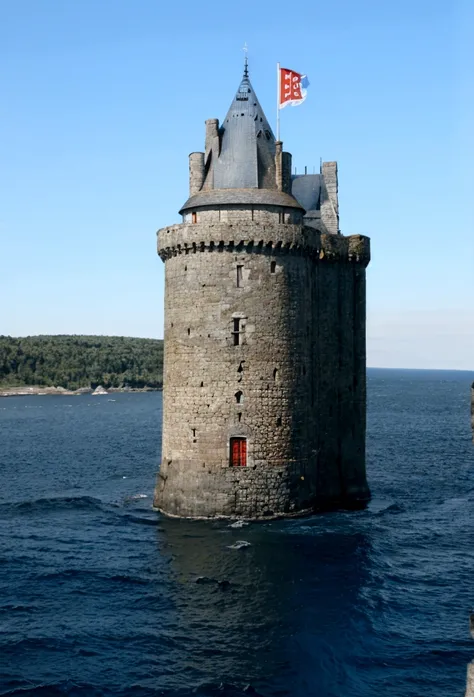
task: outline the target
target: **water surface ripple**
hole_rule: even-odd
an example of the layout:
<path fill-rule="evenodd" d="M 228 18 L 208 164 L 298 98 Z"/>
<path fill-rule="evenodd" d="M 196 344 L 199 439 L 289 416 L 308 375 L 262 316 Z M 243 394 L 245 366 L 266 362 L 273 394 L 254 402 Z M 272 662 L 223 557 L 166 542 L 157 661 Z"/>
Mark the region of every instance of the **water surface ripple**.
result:
<path fill-rule="evenodd" d="M 354 513 L 337 512 L 299 520 L 233 527 L 226 523 L 194 523 L 164 519 L 150 508 L 160 445 L 161 393 L 119 394 L 112 397 L 29 397 L 0 399 L 0 695 L 165 697 L 259 697 L 406 697 L 463 695 L 466 665 L 474 654 L 467 628 L 468 611 L 473 604 L 474 461 L 469 429 L 469 387 L 474 375 L 461 372 L 382 371 L 369 370 L 368 471 L 373 497 L 368 510 Z"/>

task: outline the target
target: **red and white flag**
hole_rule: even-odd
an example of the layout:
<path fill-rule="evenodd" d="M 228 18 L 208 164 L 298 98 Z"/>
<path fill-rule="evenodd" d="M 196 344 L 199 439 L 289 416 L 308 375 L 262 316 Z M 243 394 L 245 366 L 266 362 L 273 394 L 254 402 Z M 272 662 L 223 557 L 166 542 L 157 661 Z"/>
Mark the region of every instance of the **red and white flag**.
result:
<path fill-rule="evenodd" d="M 285 68 L 279 68 L 279 109 L 283 108 L 289 104 L 293 106 L 301 104 L 305 99 L 307 95 L 306 87 L 310 84 L 308 83 L 307 76 Z"/>

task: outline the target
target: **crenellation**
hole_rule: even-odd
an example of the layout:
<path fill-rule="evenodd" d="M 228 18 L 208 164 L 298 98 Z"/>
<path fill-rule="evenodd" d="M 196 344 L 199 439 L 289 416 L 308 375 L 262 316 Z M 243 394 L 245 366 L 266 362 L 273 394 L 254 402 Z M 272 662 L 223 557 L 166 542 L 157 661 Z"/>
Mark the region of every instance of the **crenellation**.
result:
<path fill-rule="evenodd" d="M 190 223 L 176 224 L 158 231 L 158 253 L 163 260 L 170 254 L 185 254 L 200 251 L 213 251 L 216 247 L 220 251 L 232 251 L 239 246 L 247 252 L 266 253 L 270 252 L 274 254 L 295 251 L 319 256 L 319 259 L 329 261 L 347 261 L 361 263 L 365 266 L 370 262 L 370 239 L 361 235 L 349 236 L 322 234 L 312 228 L 299 225 L 274 223 L 260 226 L 247 220 L 236 227 L 228 223 Z M 236 240 L 236 234 L 241 238 Z"/>

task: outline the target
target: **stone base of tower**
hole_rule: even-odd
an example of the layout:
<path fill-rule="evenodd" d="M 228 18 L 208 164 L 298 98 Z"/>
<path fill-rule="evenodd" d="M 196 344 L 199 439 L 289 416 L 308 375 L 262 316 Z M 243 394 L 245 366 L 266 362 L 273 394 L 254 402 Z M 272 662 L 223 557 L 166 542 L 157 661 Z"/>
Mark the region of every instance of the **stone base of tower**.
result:
<path fill-rule="evenodd" d="M 365 477 L 365 467 L 361 470 L 359 480 L 354 479 L 348 486 L 343 482 L 334 483 L 318 491 L 318 473 L 305 466 L 284 465 L 253 468 L 223 468 L 219 471 L 194 468 L 196 463 L 164 460 L 158 473 L 153 506 L 166 515 L 174 517 L 197 519 L 225 518 L 234 519 L 262 520 L 309 515 L 321 511 L 364 508 L 370 498 L 370 493 Z"/>

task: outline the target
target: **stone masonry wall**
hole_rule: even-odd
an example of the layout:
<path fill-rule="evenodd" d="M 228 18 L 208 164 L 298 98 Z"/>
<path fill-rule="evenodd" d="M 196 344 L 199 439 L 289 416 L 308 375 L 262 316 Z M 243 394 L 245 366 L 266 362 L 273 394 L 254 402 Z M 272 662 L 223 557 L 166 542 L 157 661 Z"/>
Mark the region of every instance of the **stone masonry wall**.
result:
<path fill-rule="evenodd" d="M 195 211 L 196 222 L 201 223 L 234 223 L 247 222 L 276 224 L 280 223 L 293 224 L 300 224 L 303 218 L 303 214 L 301 210 L 281 207 L 260 205 L 251 208 L 247 205 L 239 205 L 229 205 L 217 209 L 214 207 L 201 207 Z M 192 222 L 192 213 L 187 213 L 185 217 L 186 222 Z"/>
<path fill-rule="evenodd" d="M 321 221 L 329 234 L 338 234 L 339 230 L 339 215 L 338 192 L 338 183 L 337 162 L 324 162 L 322 166 L 321 191 L 320 207 L 321 213 Z"/>
<path fill-rule="evenodd" d="M 189 155 L 189 193 L 191 197 L 200 190 L 204 181 L 204 174 L 205 170 L 204 163 L 204 153 L 200 152 L 194 152 Z"/>
<path fill-rule="evenodd" d="M 358 352 L 365 351 L 365 319 L 361 313 L 363 290 L 361 282 L 370 253 L 366 237 L 343 238 L 320 234 L 299 225 L 278 224 L 264 225 L 249 221 L 233 224 L 182 224 L 163 229 L 159 234 L 159 254 L 166 263 L 165 304 L 164 410 L 162 462 L 156 488 L 155 505 L 169 514 L 193 517 L 225 516 L 253 518 L 292 514 L 346 498 L 360 499 L 368 496 L 363 458 L 364 426 L 361 412 L 365 410 L 365 364 Z M 232 436 L 246 436 L 248 444 L 248 467 L 229 467 L 229 441 Z M 234 320 L 239 319 L 240 345 L 234 345 Z M 354 382 L 354 369 L 360 371 Z"/>

